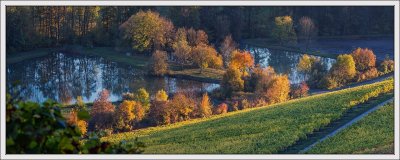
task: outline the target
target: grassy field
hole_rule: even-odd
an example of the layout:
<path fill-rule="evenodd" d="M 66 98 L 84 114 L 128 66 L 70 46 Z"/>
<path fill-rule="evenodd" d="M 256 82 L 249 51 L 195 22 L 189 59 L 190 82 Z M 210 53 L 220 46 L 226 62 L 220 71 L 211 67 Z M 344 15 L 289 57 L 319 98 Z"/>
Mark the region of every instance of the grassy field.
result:
<path fill-rule="evenodd" d="M 263 153 L 267 154 L 271 153 L 275 153 L 293 144 L 299 139 L 339 118 L 347 110 L 351 108 L 350 102 L 356 100 L 365 95 L 377 89 L 386 86 L 393 86 L 393 80 L 386 80 L 386 81 L 358 87 L 293 100 L 283 103 L 262 107 L 227 113 L 228 114 L 218 115 L 203 119 L 196 119 L 165 126 L 155 127 L 129 132 L 117 134 L 102 138 L 103 141 L 117 142 L 122 141 L 132 141 L 135 137 L 139 137 L 139 140 L 144 142 L 148 146 L 145 150 L 145 153 L 162 153 L 166 154 L 179 153 L 215 153 Z"/>
<path fill-rule="evenodd" d="M 394 104 L 390 103 L 375 111 L 376 112 L 371 113 L 353 125 L 334 136 L 318 144 L 311 149 L 308 153 L 315 154 L 321 153 L 344 154 L 394 154 Z"/>
<path fill-rule="evenodd" d="M 37 49 L 32 51 L 22 52 L 10 54 L 6 54 L 6 63 L 9 64 L 15 63 L 30 59 L 45 56 L 53 52 L 54 50 L 55 49 L 43 48 L 41 49 Z"/>

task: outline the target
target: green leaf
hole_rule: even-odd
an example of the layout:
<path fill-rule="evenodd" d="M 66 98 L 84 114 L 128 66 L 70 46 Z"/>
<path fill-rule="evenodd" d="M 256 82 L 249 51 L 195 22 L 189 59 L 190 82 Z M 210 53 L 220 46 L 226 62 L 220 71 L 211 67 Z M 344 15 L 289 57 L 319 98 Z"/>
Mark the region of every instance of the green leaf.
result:
<path fill-rule="evenodd" d="M 88 111 L 86 110 L 82 110 L 78 112 L 77 115 L 79 120 L 88 120 L 90 117 L 90 115 Z"/>

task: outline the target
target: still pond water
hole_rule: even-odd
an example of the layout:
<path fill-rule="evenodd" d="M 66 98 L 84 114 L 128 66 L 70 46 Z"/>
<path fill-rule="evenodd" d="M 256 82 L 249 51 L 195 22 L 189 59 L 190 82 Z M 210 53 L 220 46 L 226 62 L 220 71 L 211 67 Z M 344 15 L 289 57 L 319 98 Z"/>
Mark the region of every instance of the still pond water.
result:
<path fill-rule="evenodd" d="M 7 64 L 7 84 L 8 88 L 14 87 L 23 90 L 21 94 L 23 99 L 38 102 L 42 102 L 49 98 L 65 104 L 75 103 L 75 98 L 82 95 L 84 102 L 93 102 L 97 97 L 99 92 L 104 88 L 110 90 L 110 100 L 115 101 L 120 100 L 122 93 L 129 92 L 133 92 L 142 87 L 149 91 L 150 95 L 154 95 L 158 90 L 163 89 L 171 94 L 178 90 L 211 91 L 219 87 L 219 84 L 204 83 L 193 81 L 174 78 L 162 77 L 150 77 L 145 75 L 145 71 L 130 66 L 109 61 L 99 57 L 94 57 L 59 53 L 55 53 L 48 56 L 44 57 L 27 60 L 19 63 Z M 291 52 L 270 50 L 265 48 L 261 48 L 246 46 L 245 48 L 251 52 L 255 58 L 255 62 L 263 66 L 270 66 L 274 67 L 277 73 L 289 74 L 290 83 L 298 83 L 305 80 L 305 76 L 297 72 L 296 66 L 302 54 Z M 321 58 L 325 65 L 329 68 L 335 60 L 327 58 Z M 14 82 L 18 82 L 15 87 Z"/>

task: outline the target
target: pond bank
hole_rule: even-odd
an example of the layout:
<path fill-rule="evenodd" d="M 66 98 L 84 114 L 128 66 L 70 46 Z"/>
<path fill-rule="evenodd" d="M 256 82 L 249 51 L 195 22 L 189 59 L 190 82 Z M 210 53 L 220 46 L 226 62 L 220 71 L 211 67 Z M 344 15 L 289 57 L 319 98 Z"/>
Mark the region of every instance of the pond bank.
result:
<path fill-rule="evenodd" d="M 74 51 L 73 55 L 74 54 L 80 54 L 90 56 L 97 56 L 115 62 L 126 64 L 139 69 L 145 69 L 149 62 L 151 58 L 146 56 L 135 54 L 131 55 L 127 55 L 121 52 L 116 51 L 111 47 L 95 47 L 93 48 L 80 48 L 79 51 Z M 172 77 L 202 82 L 219 84 L 222 78 L 224 71 L 217 69 L 211 69 L 209 68 L 205 69 L 200 74 L 200 69 L 180 69 L 174 65 L 170 65 L 171 70 L 167 76 Z M 7 56 L 6 63 L 11 64 L 21 62 L 25 60 L 46 56 L 54 52 L 61 52 L 64 50 L 60 48 L 43 48 L 27 52 L 23 52 L 11 54 Z"/>

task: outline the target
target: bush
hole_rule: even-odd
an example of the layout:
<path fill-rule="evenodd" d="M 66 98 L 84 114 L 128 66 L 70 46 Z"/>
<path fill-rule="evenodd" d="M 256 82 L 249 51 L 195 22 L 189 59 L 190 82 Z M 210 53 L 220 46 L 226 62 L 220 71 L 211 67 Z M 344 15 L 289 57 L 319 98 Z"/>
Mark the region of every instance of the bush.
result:
<path fill-rule="evenodd" d="M 158 125 L 170 124 L 171 122 L 171 111 L 166 101 L 153 101 L 149 112 L 149 117 L 153 124 Z"/>
<path fill-rule="evenodd" d="M 247 99 L 242 99 L 241 102 L 240 108 L 241 110 L 249 108 L 251 108 L 251 104 L 249 103 Z"/>
<path fill-rule="evenodd" d="M 239 102 L 238 101 L 235 101 L 231 102 L 231 106 L 230 104 L 231 108 L 230 106 L 231 109 L 229 110 L 234 111 L 240 110 L 239 109 Z"/>
<path fill-rule="evenodd" d="M 326 77 L 324 81 L 325 86 L 329 89 L 333 88 L 340 87 L 349 82 L 356 76 L 356 65 L 354 61 L 352 56 L 344 54 L 345 55 L 339 55 L 336 62 L 331 69 L 329 75 L 324 76 Z"/>
<path fill-rule="evenodd" d="M 213 108 L 213 114 L 222 114 L 227 113 L 228 109 L 228 105 L 226 103 L 222 103 L 217 106 L 218 107 Z"/>
<path fill-rule="evenodd" d="M 375 67 L 376 63 L 376 57 L 372 50 L 365 48 L 366 49 L 356 48 L 351 54 L 354 60 L 356 65 L 356 69 L 361 72 L 368 70 Z"/>
<path fill-rule="evenodd" d="M 104 129 L 111 128 L 113 123 L 113 116 L 115 108 L 115 107 L 112 103 L 108 101 L 109 95 L 109 94 L 108 90 L 104 89 L 103 91 L 99 93 L 99 97 L 94 101 L 93 106 L 90 112 L 90 114 L 92 117 L 90 121 L 92 123 L 93 123 L 96 129 Z"/>
<path fill-rule="evenodd" d="M 99 138 L 91 136 L 91 137 L 83 142 L 81 140 L 81 133 L 77 127 L 68 124 L 63 117 L 59 108 L 60 105 L 51 101 L 48 101 L 41 104 L 30 102 L 24 102 L 16 101 L 7 94 L 6 113 L 6 153 L 9 154 L 83 154 L 116 153 L 143 153 L 144 144 L 135 139 L 134 143 L 127 144 L 124 142 L 116 143 L 112 144 L 108 142 L 101 142 Z M 76 117 L 80 120 L 86 120 L 90 118 L 88 114 L 78 112 Z"/>
<path fill-rule="evenodd" d="M 358 82 L 369 79 L 374 78 L 379 76 L 379 74 L 378 70 L 374 67 L 372 68 L 371 68 L 363 72 L 358 72 L 356 76 L 356 78 Z"/>
<path fill-rule="evenodd" d="M 304 97 L 308 95 L 309 88 L 307 84 L 308 83 L 303 82 L 302 83 L 295 86 L 291 91 L 291 97 L 293 98 L 297 98 Z"/>
<path fill-rule="evenodd" d="M 67 123 L 72 126 L 76 126 L 79 130 L 82 136 L 85 136 L 87 132 L 87 122 L 84 120 L 79 119 L 78 116 L 78 112 L 80 112 L 76 109 L 72 109 L 72 110 L 69 114 L 67 118 Z M 87 111 L 83 111 L 86 112 L 87 114 Z"/>
<path fill-rule="evenodd" d="M 150 65 L 149 69 L 150 68 L 151 69 L 150 72 L 151 74 L 159 76 L 163 76 L 163 75 L 167 74 L 168 70 L 168 62 L 167 64 L 168 57 L 166 52 L 165 51 L 161 51 L 157 50 L 152 54 Z"/>
<path fill-rule="evenodd" d="M 394 61 L 389 59 L 385 59 L 379 66 L 379 71 L 383 73 L 384 74 L 386 74 L 394 71 Z"/>

